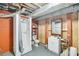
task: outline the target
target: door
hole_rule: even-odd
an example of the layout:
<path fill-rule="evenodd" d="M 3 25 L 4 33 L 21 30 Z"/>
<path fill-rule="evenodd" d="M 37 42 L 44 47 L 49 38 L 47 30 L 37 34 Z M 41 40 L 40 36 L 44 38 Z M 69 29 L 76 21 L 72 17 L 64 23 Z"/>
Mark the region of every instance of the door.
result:
<path fill-rule="evenodd" d="M 11 17 L 0 17 L 0 50 L 4 52 L 13 51 L 13 21 Z"/>

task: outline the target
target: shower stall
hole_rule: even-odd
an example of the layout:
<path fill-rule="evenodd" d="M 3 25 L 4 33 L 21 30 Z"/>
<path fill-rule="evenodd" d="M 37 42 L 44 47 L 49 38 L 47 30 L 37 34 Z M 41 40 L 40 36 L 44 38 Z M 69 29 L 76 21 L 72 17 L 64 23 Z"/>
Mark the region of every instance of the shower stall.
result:
<path fill-rule="evenodd" d="M 32 50 L 31 42 L 31 38 L 32 37 L 31 34 L 32 36 L 31 32 L 32 34 L 31 29 L 31 17 L 27 16 L 29 17 L 25 16 L 21 17 L 21 15 L 20 14 L 16 14 L 14 18 L 14 54 L 19 56 L 24 54 Z"/>

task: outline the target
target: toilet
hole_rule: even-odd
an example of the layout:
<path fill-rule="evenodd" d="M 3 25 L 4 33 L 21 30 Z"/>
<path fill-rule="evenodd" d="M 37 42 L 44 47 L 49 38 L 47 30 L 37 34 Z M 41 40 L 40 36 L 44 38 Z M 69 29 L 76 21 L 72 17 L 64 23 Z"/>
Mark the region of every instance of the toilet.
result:
<path fill-rule="evenodd" d="M 39 40 L 38 40 L 36 35 L 33 35 L 34 46 L 38 47 L 39 43 Z"/>

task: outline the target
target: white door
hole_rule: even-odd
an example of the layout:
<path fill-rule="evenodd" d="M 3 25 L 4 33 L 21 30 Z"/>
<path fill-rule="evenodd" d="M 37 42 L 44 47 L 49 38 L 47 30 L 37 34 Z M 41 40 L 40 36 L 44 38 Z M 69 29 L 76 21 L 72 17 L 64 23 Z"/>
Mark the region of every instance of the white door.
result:
<path fill-rule="evenodd" d="M 21 27 L 21 31 L 22 39 L 21 37 L 22 41 L 22 43 L 23 47 L 22 45 L 23 50 L 22 54 L 24 54 L 30 51 L 31 49 L 31 43 L 30 30 L 30 23 L 29 19 L 25 19 L 27 20 L 21 20 L 20 23 Z"/>

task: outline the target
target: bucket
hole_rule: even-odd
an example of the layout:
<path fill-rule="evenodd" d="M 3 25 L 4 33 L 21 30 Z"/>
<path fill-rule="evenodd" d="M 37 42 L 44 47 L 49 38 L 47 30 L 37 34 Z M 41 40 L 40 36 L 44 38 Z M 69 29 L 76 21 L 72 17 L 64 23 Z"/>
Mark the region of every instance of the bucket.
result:
<path fill-rule="evenodd" d="M 77 56 L 77 48 L 73 47 L 70 47 L 70 56 Z"/>

